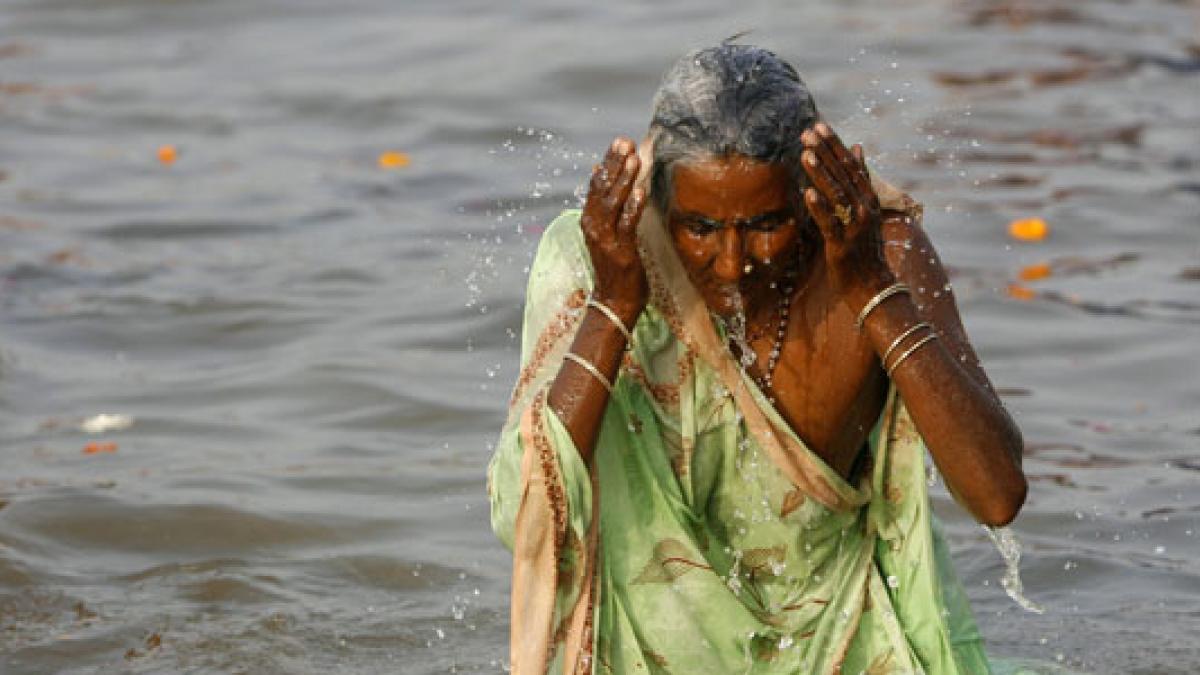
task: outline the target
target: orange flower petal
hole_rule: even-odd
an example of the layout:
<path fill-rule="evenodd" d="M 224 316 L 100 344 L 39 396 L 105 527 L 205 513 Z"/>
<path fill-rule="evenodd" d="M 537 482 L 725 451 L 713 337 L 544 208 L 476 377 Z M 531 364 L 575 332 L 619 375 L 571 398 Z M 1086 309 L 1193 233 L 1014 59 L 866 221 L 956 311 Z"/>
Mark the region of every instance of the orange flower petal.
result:
<path fill-rule="evenodd" d="M 410 156 L 406 153 L 395 151 L 385 151 L 378 156 L 378 166 L 382 169 L 394 169 L 406 167 L 410 164 L 411 160 Z"/>
<path fill-rule="evenodd" d="M 1009 296 L 1016 299 L 1026 301 L 1035 299 L 1037 296 L 1037 292 L 1029 287 L 1018 284 L 1008 284 L 1006 291 Z"/>
<path fill-rule="evenodd" d="M 101 453 L 115 453 L 119 446 L 114 442 L 89 442 L 84 446 L 83 451 L 84 454 L 91 455 Z"/>
<path fill-rule="evenodd" d="M 1022 268 L 1019 272 L 1019 278 L 1024 281 L 1035 281 L 1049 277 L 1052 273 L 1052 268 L 1050 264 L 1046 262 L 1036 263 Z"/>
<path fill-rule="evenodd" d="M 1042 241 L 1048 236 L 1049 230 L 1049 226 L 1042 218 L 1033 218 L 1019 219 L 1011 222 L 1009 226 L 1009 235 L 1015 239 L 1022 241 Z"/>
<path fill-rule="evenodd" d="M 157 153 L 157 158 L 162 164 L 167 165 L 174 163 L 178 157 L 178 149 L 173 145 L 163 145 L 158 148 Z"/>

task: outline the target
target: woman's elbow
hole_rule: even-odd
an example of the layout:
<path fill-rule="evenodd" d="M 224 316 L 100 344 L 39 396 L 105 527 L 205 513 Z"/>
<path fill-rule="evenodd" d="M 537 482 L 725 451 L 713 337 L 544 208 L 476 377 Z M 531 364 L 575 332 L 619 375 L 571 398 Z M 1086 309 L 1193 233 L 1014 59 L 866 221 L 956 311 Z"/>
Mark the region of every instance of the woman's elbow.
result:
<path fill-rule="evenodd" d="M 990 500 L 976 515 L 982 524 L 992 527 L 1001 527 L 1010 524 L 1018 515 L 1026 499 L 1028 488 L 1028 483 L 1024 475 L 1020 474 L 1012 484 L 1004 489 L 994 498 Z"/>

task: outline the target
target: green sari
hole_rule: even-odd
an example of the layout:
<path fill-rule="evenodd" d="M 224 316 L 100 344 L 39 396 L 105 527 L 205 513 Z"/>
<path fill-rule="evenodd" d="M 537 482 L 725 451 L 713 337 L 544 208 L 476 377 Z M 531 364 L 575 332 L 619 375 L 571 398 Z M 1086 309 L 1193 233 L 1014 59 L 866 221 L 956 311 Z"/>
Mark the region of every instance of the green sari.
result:
<path fill-rule="evenodd" d="M 729 354 L 723 334 L 684 277 L 657 214 L 648 214 L 639 226 L 641 250 L 651 287 L 650 304 L 640 318 L 601 425 L 591 473 L 583 463 L 564 426 L 546 403 L 546 394 L 581 321 L 593 278 L 577 211 L 567 211 L 545 230 L 530 274 L 522 347 L 522 367 L 506 424 L 487 472 L 493 529 L 514 555 L 511 642 L 513 673 L 914 673 L 979 675 L 991 672 L 977 629 L 926 497 L 925 447 L 894 387 L 869 439 L 870 461 L 851 484 L 808 449 Z M 882 182 L 877 188 L 885 207 L 920 216 L 919 206 Z"/>

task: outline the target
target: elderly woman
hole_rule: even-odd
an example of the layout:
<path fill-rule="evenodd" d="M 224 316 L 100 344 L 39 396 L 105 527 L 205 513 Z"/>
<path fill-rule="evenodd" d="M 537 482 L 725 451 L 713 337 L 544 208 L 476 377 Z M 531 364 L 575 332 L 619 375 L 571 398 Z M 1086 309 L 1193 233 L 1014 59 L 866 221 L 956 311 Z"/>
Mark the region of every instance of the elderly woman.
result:
<path fill-rule="evenodd" d="M 927 446 L 955 498 L 979 521 L 996 526 L 1013 520 L 1025 497 L 1020 434 L 1002 406 L 967 340 L 944 270 L 919 222 L 921 206 L 869 173 L 860 145 L 847 149 L 819 114 L 795 70 L 768 50 L 725 43 L 687 55 L 671 68 L 655 98 L 651 131 L 641 146 L 619 137 L 593 172 L 584 208 L 558 217 L 543 235 L 529 281 L 520 374 L 506 425 L 488 472 L 494 530 L 514 554 L 511 649 L 514 673 L 988 673 L 989 666 L 973 619 L 929 509 L 923 464 Z"/>

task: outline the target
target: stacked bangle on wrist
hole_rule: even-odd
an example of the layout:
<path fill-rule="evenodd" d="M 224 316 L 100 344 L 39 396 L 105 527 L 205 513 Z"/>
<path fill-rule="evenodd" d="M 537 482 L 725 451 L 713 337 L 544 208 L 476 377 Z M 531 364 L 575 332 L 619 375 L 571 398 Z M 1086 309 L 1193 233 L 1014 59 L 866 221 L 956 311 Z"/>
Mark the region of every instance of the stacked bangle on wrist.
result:
<path fill-rule="evenodd" d="M 572 352 L 566 352 L 564 358 L 573 362 L 580 366 L 598 380 L 611 395 L 614 391 L 612 383 L 591 363 L 582 357 Z"/>
<path fill-rule="evenodd" d="M 626 340 L 626 347 L 632 346 L 633 338 L 631 332 L 611 308 L 589 296 L 586 303 L 587 307 L 593 307 L 599 311 L 615 325 L 619 329 Z"/>
<path fill-rule="evenodd" d="M 910 293 L 910 288 L 904 283 L 897 282 L 883 289 L 868 301 L 863 307 L 856 319 L 855 326 L 858 331 L 862 330 L 865 321 L 869 314 L 887 299 L 894 295 L 901 293 Z"/>
<path fill-rule="evenodd" d="M 893 341 L 884 353 L 880 359 L 881 363 L 886 364 L 890 356 L 903 341 L 922 328 L 932 329 L 931 324 L 924 322 L 918 322 L 903 332 L 897 337 Z"/>
<path fill-rule="evenodd" d="M 938 334 L 934 330 L 931 325 L 925 322 L 919 322 L 905 331 L 892 342 L 881 360 L 885 367 L 889 379 L 902 363 L 926 344 L 938 338 Z M 928 334 L 918 340 L 903 352 L 888 367 L 887 362 L 888 356 L 906 339 L 923 327 L 929 330 Z"/>

